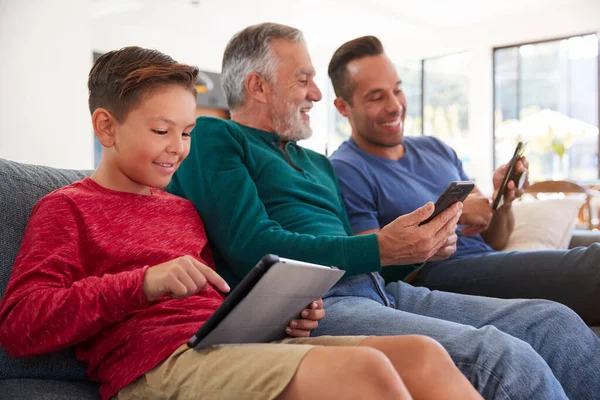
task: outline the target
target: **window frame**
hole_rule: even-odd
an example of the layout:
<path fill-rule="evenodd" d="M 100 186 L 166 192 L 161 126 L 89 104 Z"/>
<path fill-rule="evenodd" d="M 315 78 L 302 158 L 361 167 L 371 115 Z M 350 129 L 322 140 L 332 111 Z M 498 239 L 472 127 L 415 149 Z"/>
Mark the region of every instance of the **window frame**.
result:
<path fill-rule="evenodd" d="M 597 179 L 600 180 L 600 31 L 594 31 L 570 35 L 517 43 L 493 47 L 491 56 L 492 58 L 492 73 L 491 75 L 492 87 L 492 165 L 494 171 L 496 164 L 496 156 L 495 141 L 496 121 L 495 117 L 496 107 L 496 58 L 495 60 L 496 51 L 513 48 L 518 48 L 528 45 L 534 45 L 560 41 L 578 37 L 582 37 L 592 35 L 596 35 L 597 39 L 598 52 L 597 61 L 598 94 L 597 127 L 599 128 L 598 151 Z M 517 87 L 516 100 L 517 110 L 520 111 L 521 107 L 521 95 L 520 91 L 522 82 L 521 75 L 521 56 L 519 50 L 517 53 Z"/>

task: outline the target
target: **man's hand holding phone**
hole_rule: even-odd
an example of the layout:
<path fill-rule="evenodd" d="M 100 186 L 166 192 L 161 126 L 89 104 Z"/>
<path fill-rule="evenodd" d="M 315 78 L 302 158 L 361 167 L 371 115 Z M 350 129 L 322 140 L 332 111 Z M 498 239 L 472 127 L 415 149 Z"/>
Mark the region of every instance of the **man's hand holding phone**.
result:
<path fill-rule="evenodd" d="M 478 234 L 487 230 L 491 222 L 493 215 L 492 207 L 490 199 L 479 192 L 471 193 L 464 202 L 463 213 L 458 223 L 465 226 L 461 232 L 461 236 L 472 236 Z"/>
<path fill-rule="evenodd" d="M 457 181 L 455 182 L 451 182 L 446 189 L 438 199 L 435 204 L 435 210 L 432 216 L 420 223 L 420 225 L 426 224 L 439 213 L 447 209 L 454 204 L 458 203 L 462 205 L 462 216 L 459 217 L 458 224 L 464 218 L 465 206 L 464 202 L 469 198 L 471 192 L 474 188 L 474 183 L 470 181 Z M 430 261 L 436 261 L 446 259 L 456 252 L 456 246 L 458 237 L 454 231 L 453 234 L 447 237 L 446 240 L 433 256 L 428 259 Z M 470 210 L 474 210 L 472 206 Z"/>
<path fill-rule="evenodd" d="M 501 166 L 495 171 L 493 176 L 494 194 L 493 198 L 494 200 L 492 207 L 494 211 L 505 205 L 509 206 L 513 200 L 521 196 L 529 185 L 529 173 L 528 168 L 529 164 L 524 156 L 524 152 L 527 145 L 527 141 L 520 141 L 517 145 L 513 156 L 509 163 Z"/>
<path fill-rule="evenodd" d="M 420 222 L 419 226 L 426 224 L 452 205 L 457 202 L 461 203 L 465 201 L 465 200 L 474 188 L 474 183 L 470 181 L 455 181 L 450 183 L 443 193 L 439 197 L 436 201 L 434 212 L 426 219 Z"/>
<path fill-rule="evenodd" d="M 452 182 L 437 201 L 435 205 L 430 202 L 409 214 L 403 215 L 381 229 L 377 234 L 380 252 L 381 266 L 423 263 L 434 256 L 438 259 L 447 258 L 456 251 L 456 226 L 461 215 L 463 206 L 462 202 L 475 186 L 472 182 Z"/>
<path fill-rule="evenodd" d="M 502 205 L 498 205 L 497 209 L 504 206 L 508 206 L 516 199 L 522 196 L 524 192 L 530 185 L 528 177 L 529 175 L 529 164 L 525 156 L 523 156 L 515 163 L 514 170 L 505 186 L 505 189 L 503 194 Z M 504 178 L 510 165 L 508 164 L 503 164 L 493 174 L 494 195 L 493 198 L 496 199 L 499 193 Z M 520 181 L 519 177 L 524 177 Z"/>
<path fill-rule="evenodd" d="M 448 236 L 446 240 L 434 255 L 430 257 L 427 261 L 438 261 L 447 259 L 455 253 L 457 249 L 457 243 L 458 237 L 456 233 L 452 235 Z"/>
<path fill-rule="evenodd" d="M 403 215 L 382 228 L 377 234 L 380 253 L 381 266 L 415 264 L 421 263 L 432 257 L 439 249 L 448 244 L 448 240 L 455 236 L 456 225 L 461 214 L 462 203 L 455 203 L 441 213 L 427 224 L 420 226 L 419 224 L 433 214 L 435 208 L 432 201 L 410 213 Z"/>

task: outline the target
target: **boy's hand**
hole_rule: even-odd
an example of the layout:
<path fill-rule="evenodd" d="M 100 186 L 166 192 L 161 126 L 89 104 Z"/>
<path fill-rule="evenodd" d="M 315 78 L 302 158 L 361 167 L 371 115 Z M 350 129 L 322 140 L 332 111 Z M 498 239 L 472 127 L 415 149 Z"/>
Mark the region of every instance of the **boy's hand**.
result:
<path fill-rule="evenodd" d="M 290 336 L 295 337 L 310 337 L 310 332 L 318 327 L 318 321 L 325 317 L 325 311 L 323 308 L 323 303 L 322 299 L 319 299 L 310 303 L 309 307 L 301 312 L 302 320 L 292 320 L 286 329 L 286 333 Z"/>
<path fill-rule="evenodd" d="M 216 272 L 206 265 L 200 262 L 191 256 L 183 256 L 173 260 L 148 268 L 146 271 L 143 282 L 143 291 L 149 301 L 153 301 L 163 296 L 168 295 L 178 299 L 183 299 L 195 294 L 204 288 L 210 283 L 217 287 L 221 292 L 229 292 L 230 289 L 224 279 L 219 276 Z"/>

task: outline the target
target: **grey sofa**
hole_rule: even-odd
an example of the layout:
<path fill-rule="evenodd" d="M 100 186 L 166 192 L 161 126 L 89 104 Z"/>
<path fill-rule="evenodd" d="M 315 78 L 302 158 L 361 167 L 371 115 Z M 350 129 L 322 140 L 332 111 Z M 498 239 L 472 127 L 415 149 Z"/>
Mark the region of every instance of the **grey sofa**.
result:
<path fill-rule="evenodd" d="M 39 199 L 50 192 L 88 175 L 90 171 L 61 170 L 52 168 L 18 163 L 0 159 L 0 298 L 3 296 L 18 249 L 32 208 Z M 48 355 L 16 360 L 10 357 L 0 348 L 0 400 L 9 399 L 21 399 L 76 400 L 99 399 L 98 385 L 87 380 L 85 366 L 77 361 L 71 349 Z M 594 232 L 576 233 L 571 245 L 586 245 L 595 241 L 600 241 L 600 233 Z"/>
<path fill-rule="evenodd" d="M 31 210 L 37 201 L 43 196 L 54 190 L 84 177 L 90 171 L 72 171 L 22 164 L 0 159 L 0 298 L 3 296 Z M 52 354 L 24 359 L 16 359 L 9 357 L 0 347 L 0 400 L 11 399 L 85 400 L 90 399 L 99 399 L 98 385 L 87 380 L 85 366 L 76 360 L 71 349 Z"/>

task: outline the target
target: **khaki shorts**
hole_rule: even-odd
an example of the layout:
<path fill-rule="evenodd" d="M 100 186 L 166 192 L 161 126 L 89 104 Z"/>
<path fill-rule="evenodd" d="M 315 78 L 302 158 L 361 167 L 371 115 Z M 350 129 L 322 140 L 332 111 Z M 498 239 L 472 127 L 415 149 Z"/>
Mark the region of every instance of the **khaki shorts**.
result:
<path fill-rule="evenodd" d="M 120 391 L 114 398 L 120 400 L 147 399 L 205 399 L 218 400 L 227 399 L 252 400 L 274 399 L 285 389 L 292 379 L 304 356 L 315 346 L 357 346 L 367 337 L 361 336 L 339 337 L 324 336 L 313 338 L 291 338 L 267 344 L 218 345 L 197 352 L 183 344 L 163 362 Z"/>

